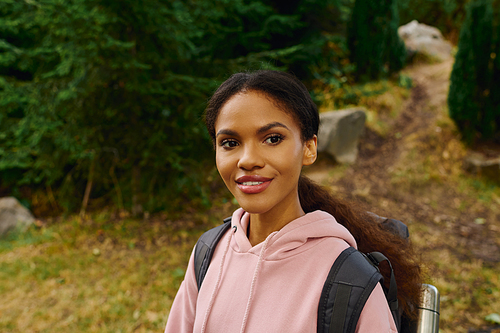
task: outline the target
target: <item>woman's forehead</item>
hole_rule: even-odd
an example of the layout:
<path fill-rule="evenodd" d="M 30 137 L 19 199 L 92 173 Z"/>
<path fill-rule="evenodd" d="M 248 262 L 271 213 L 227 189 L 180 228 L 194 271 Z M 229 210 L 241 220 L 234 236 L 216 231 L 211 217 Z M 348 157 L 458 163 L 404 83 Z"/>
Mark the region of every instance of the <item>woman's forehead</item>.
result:
<path fill-rule="evenodd" d="M 223 124 L 236 124 L 244 121 L 248 125 L 266 124 L 270 122 L 290 122 L 299 127 L 298 123 L 293 114 L 287 110 L 273 99 L 264 93 L 252 91 L 242 92 L 234 95 L 224 104 L 219 113 L 216 123 L 216 128 L 221 126 Z"/>

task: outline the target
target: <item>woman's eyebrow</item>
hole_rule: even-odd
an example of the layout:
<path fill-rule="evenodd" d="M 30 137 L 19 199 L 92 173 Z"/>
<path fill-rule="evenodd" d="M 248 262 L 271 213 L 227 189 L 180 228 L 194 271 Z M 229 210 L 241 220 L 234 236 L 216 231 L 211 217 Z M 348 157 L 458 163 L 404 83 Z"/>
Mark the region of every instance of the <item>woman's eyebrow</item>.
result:
<path fill-rule="evenodd" d="M 283 123 L 277 122 L 273 122 L 271 123 L 266 125 L 260 128 L 257 132 L 259 134 L 263 133 L 275 127 L 281 127 L 286 129 L 289 130 L 289 128 L 285 125 Z"/>
<path fill-rule="evenodd" d="M 229 129 L 221 129 L 218 133 L 217 131 L 216 137 L 218 137 L 220 135 L 225 134 L 223 135 L 233 136 L 237 136 L 237 132 Z"/>
<path fill-rule="evenodd" d="M 282 123 L 278 122 L 273 122 L 263 126 L 257 130 L 257 134 L 261 134 L 275 127 L 281 127 L 286 129 L 289 130 L 287 126 Z M 238 134 L 236 131 L 228 129 L 221 129 L 221 130 L 217 132 L 216 137 L 220 135 L 237 136 Z"/>

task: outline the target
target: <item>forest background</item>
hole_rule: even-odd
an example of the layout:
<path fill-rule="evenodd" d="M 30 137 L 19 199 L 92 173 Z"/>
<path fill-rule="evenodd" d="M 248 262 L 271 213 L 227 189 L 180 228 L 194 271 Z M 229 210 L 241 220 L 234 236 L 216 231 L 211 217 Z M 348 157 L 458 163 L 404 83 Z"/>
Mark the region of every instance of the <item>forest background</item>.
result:
<path fill-rule="evenodd" d="M 0 241 L 0 331 L 13 332 L 138 332 L 159 331 L 164 327 L 171 302 L 184 275 L 187 259 L 199 234 L 232 212 L 236 204 L 221 182 L 213 163 L 213 147 L 201 121 L 206 101 L 220 83 L 235 71 L 271 68 L 292 71 L 305 83 L 322 111 L 364 104 L 368 109 L 367 130 L 356 166 L 341 166 L 321 157 L 309 175 L 314 178 L 319 173 L 337 195 L 362 202 L 367 208 L 404 220 L 409 226 L 412 240 L 424 257 L 428 278 L 442 293 L 441 327 L 444 332 L 492 332 L 500 326 L 499 240 L 500 192 L 497 184 L 463 173 L 462 160 L 468 147 L 448 115 L 445 103 L 435 102 L 447 94 L 436 85 L 449 86 L 449 63 L 438 64 L 434 59 L 406 59 L 406 69 L 391 68 L 390 57 L 381 59 L 378 71 L 366 73 L 353 56 L 352 18 L 360 14 L 367 27 L 369 14 L 382 16 L 389 12 L 391 29 L 414 20 L 440 28 L 445 37 L 457 45 L 470 0 L 419 0 L 379 1 L 385 5 L 355 13 L 355 6 L 377 1 L 333 0 L 257 1 L 229 0 L 164 1 L 60 0 L 0 0 L 0 196 L 15 196 L 38 217 L 34 226 L 24 233 L 12 233 Z M 500 1 L 494 0 L 494 32 L 498 31 Z M 422 64 L 426 75 L 415 70 Z"/>
<path fill-rule="evenodd" d="M 212 146 L 201 119 L 206 101 L 220 83 L 235 71 L 271 68 L 291 71 L 307 84 L 319 105 L 325 101 L 324 90 L 338 90 L 331 106 L 338 108 L 356 104 L 363 92 L 351 88 L 361 83 L 349 55 L 348 27 L 355 0 L 279 1 L 254 1 L 232 0 L 169 1 L 55 0 L 33 1 L 1 0 L 0 6 L 0 196 L 16 196 L 38 216 L 55 215 L 111 206 L 137 214 L 173 209 L 185 205 L 208 207 L 216 176 L 212 167 Z M 447 0 L 417 1 L 402 0 L 388 3 L 397 7 L 401 25 L 414 19 L 435 26 L 455 43 L 464 17 L 466 0 L 451 1 Z"/>

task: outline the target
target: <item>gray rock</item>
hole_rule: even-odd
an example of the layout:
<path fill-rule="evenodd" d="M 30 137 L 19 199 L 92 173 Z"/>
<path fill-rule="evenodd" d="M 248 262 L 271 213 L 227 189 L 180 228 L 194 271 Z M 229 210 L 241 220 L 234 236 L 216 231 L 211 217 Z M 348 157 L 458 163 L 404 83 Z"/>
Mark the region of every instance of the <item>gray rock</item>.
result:
<path fill-rule="evenodd" d="M 320 113 L 320 124 L 318 136 L 318 151 L 327 153 L 334 157 L 337 162 L 351 164 L 355 162 L 358 154 L 358 144 L 360 136 L 364 133 L 366 114 L 362 108 L 352 108 L 343 110 L 326 112 Z"/>
<path fill-rule="evenodd" d="M 479 153 L 472 153 L 466 157 L 464 161 L 464 169 L 468 172 L 483 176 L 492 180 L 496 182 L 500 182 L 500 157 L 496 158 L 488 158 L 483 155 Z"/>
<path fill-rule="evenodd" d="M 444 39 L 441 33 L 437 28 L 419 23 L 415 19 L 409 23 L 398 28 L 398 33 L 404 42 L 408 52 L 411 54 L 420 53 L 436 59 L 442 61 L 449 59 L 452 55 L 452 44 L 448 41 Z"/>
<path fill-rule="evenodd" d="M 4 197 L 0 199 L 0 236 L 6 234 L 10 230 L 14 228 L 20 228 L 25 229 L 36 220 L 28 209 L 21 205 L 17 199 L 13 197 Z"/>

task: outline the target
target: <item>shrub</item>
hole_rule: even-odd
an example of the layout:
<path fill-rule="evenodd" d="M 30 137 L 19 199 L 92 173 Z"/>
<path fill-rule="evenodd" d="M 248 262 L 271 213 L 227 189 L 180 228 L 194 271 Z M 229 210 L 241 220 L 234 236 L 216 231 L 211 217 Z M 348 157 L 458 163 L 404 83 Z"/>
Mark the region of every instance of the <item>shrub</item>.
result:
<path fill-rule="evenodd" d="M 397 71 L 403 68 L 406 51 L 403 43 L 397 34 L 397 30 L 399 23 L 397 4 L 394 0 L 385 1 L 363 0 L 357 0 L 354 6 L 348 29 L 348 44 L 350 52 L 350 59 L 356 66 L 356 75 L 359 80 L 363 81 L 379 79 L 384 73 Z"/>
<path fill-rule="evenodd" d="M 64 210 L 74 211 L 82 205 L 84 196 L 88 195 L 93 203 L 114 203 L 120 208 L 131 208 L 135 211 L 161 209 L 197 197 L 209 204 L 206 172 L 212 153 L 211 143 L 200 118 L 206 101 L 218 85 L 234 71 L 263 68 L 290 69 L 306 78 L 310 66 L 322 56 L 321 51 L 327 40 L 322 33 L 336 13 L 336 0 L 296 1 L 227 0 L 149 1 L 123 0 L 40 0 L 36 1 L 4 1 L 0 7 L 0 124 L 0 194 L 11 194 L 22 186 L 49 193 Z"/>
<path fill-rule="evenodd" d="M 493 88 L 491 55 L 492 47 L 492 11 L 491 0 L 476 0 L 468 5 L 466 19 L 461 30 L 456 58 L 451 75 L 448 102 L 450 116 L 454 121 L 462 134 L 466 142 L 471 143 L 478 138 L 485 139 L 491 138 L 496 130 L 494 122 L 494 113 L 491 92 L 496 89 Z"/>

